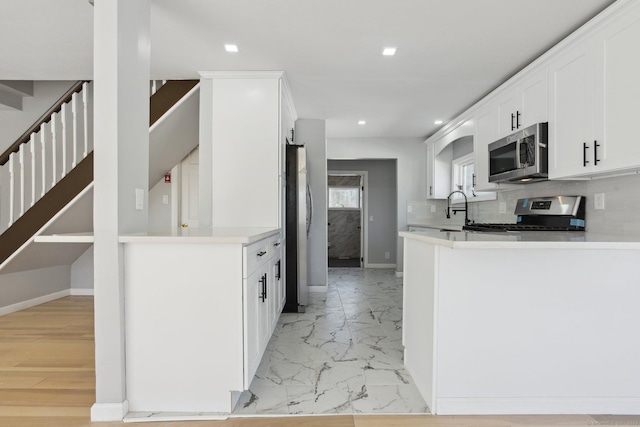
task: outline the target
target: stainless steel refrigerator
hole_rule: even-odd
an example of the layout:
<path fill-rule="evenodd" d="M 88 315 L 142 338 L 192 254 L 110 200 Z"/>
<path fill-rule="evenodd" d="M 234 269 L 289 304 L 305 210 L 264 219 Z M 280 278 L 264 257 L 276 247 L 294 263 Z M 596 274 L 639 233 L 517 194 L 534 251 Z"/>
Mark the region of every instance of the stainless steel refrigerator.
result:
<path fill-rule="evenodd" d="M 312 200 L 307 179 L 307 157 L 306 148 L 302 145 L 286 145 L 286 193 L 285 208 L 286 216 L 285 220 L 286 234 L 286 302 L 283 312 L 304 312 L 307 304 L 308 291 L 307 242 L 312 216 Z"/>

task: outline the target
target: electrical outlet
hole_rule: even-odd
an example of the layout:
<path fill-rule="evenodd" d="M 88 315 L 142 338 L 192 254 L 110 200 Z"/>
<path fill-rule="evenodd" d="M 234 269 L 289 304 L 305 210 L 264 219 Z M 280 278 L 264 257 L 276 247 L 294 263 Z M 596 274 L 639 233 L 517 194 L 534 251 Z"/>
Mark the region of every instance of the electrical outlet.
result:
<path fill-rule="evenodd" d="M 385 259 L 390 259 L 390 254 L 389 252 L 385 252 Z"/>
<path fill-rule="evenodd" d="M 594 194 L 594 206 L 596 210 L 604 210 L 605 208 L 605 194 L 603 193 L 598 193 Z"/>
<path fill-rule="evenodd" d="M 369 219 L 370 222 L 373 222 L 373 216 L 370 216 Z"/>
<path fill-rule="evenodd" d="M 500 202 L 499 205 L 499 213 L 502 214 L 506 213 L 506 203 L 504 202 Z"/>
<path fill-rule="evenodd" d="M 431 213 L 435 213 L 436 211 L 436 207 L 435 205 L 431 205 L 430 207 Z"/>
<path fill-rule="evenodd" d="M 407 207 L 407 211 L 408 213 L 412 213 L 412 205 L 408 205 Z"/>

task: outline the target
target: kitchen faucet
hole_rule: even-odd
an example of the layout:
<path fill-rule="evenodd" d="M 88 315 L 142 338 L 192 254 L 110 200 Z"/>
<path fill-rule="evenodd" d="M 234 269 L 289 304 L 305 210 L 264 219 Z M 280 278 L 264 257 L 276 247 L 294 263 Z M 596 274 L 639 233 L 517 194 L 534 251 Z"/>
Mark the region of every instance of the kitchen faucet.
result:
<path fill-rule="evenodd" d="M 464 211 L 465 213 L 464 226 L 469 225 L 470 222 L 468 216 L 468 202 L 466 194 L 462 191 L 457 190 L 450 193 L 447 198 L 447 203 L 446 218 L 450 220 L 450 212 L 453 212 L 454 216 L 458 211 Z M 465 202 L 464 208 L 459 208 L 451 207 L 450 204 L 451 196 L 456 193 L 459 193 L 463 195 Z"/>

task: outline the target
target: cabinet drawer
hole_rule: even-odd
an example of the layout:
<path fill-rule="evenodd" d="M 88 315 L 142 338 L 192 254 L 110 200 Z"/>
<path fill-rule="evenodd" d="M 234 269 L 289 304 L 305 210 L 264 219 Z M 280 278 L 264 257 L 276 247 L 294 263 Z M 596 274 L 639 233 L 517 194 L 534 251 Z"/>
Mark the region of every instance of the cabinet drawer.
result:
<path fill-rule="evenodd" d="M 273 257 L 274 256 L 279 253 L 280 253 L 282 246 L 282 240 L 279 234 L 278 235 L 272 236 L 269 240 L 269 258 Z"/>
<path fill-rule="evenodd" d="M 243 278 L 246 278 L 267 262 L 272 252 L 270 249 L 270 239 L 264 239 L 243 248 Z"/>

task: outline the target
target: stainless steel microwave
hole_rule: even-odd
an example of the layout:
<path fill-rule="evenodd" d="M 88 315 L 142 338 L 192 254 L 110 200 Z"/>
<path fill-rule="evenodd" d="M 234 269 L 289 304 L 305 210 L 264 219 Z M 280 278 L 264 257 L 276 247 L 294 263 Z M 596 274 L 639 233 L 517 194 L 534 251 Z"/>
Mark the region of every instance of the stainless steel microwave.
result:
<path fill-rule="evenodd" d="M 548 179 L 548 146 L 547 142 L 548 130 L 548 123 L 537 123 L 490 144 L 488 148 L 489 153 L 489 182 L 525 183 L 546 180 Z"/>

